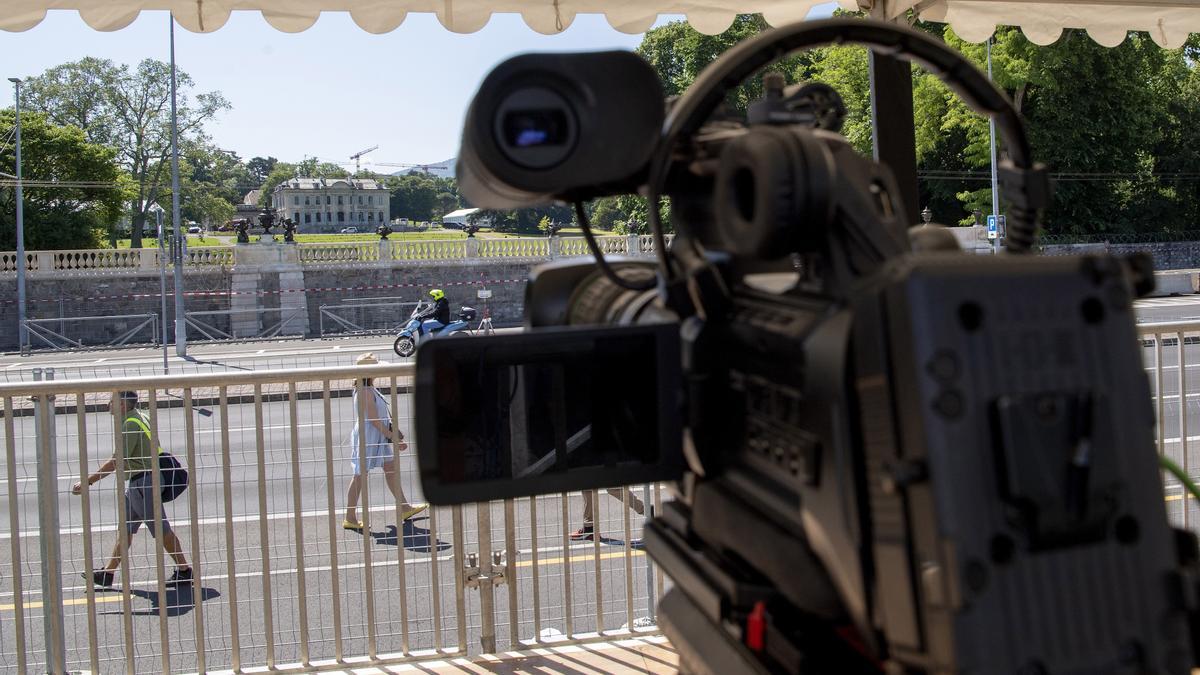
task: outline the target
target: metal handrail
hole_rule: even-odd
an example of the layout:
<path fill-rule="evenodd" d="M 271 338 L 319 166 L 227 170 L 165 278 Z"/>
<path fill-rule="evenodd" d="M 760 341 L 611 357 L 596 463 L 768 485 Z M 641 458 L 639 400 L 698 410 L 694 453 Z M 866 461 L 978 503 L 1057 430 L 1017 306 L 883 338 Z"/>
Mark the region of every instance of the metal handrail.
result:
<path fill-rule="evenodd" d="M 276 384 L 303 381 L 337 381 L 361 378 L 408 377 L 415 375 L 415 365 L 411 363 L 382 363 L 373 365 L 306 368 L 283 370 L 261 370 L 211 373 L 197 373 L 66 380 L 38 381 L 0 384 L 0 399 L 7 397 L 19 398 L 34 396 L 118 391 L 122 390 L 198 388 L 264 384 Z"/>
<path fill-rule="evenodd" d="M 1171 321 L 1155 323 L 1150 323 L 1138 324 L 1137 328 L 1139 336 L 1144 336 L 1169 333 L 1192 332 L 1200 332 L 1200 320 L 1188 320 L 1184 321 Z"/>

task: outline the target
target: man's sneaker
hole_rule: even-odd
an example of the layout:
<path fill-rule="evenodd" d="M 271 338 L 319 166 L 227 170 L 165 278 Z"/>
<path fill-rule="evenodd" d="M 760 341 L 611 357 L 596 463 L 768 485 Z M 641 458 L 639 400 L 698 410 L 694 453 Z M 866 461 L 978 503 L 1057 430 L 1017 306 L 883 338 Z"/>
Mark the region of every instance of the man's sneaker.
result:
<path fill-rule="evenodd" d="M 94 586 L 105 588 L 111 588 L 114 578 L 114 573 L 110 571 L 92 571 L 91 576 Z M 86 579 L 88 575 L 87 571 L 80 574 Z"/>
<path fill-rule="evenodd" d="M 171 586 L 189 585 L 192 584 L 193 578 L 193 573 L 191 568 L 185 569 L 187 570 L 177 568 L 172 576 L 166 581 L 166 585 Z"/>
<path fill-rule="evenodd" d="M 584 525 L 583 527 L 571 533 L 570 538 L 575 541 L 589 541 L 593 539 L 593 527 L 589 525 Z"/>

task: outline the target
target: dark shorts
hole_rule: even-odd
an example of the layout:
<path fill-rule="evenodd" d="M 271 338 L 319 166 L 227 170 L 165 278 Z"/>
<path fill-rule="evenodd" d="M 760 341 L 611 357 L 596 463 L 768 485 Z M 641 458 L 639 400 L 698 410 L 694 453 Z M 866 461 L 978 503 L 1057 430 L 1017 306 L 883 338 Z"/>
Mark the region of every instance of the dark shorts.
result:
<path fill-rule="evenodd" d="M 158 530 L 153 522 L 154 504 L 153 478 L 151 472 L 144 472 L 131 479 L 127 485 L 125 496 L 126 528 L 129 535 L 135 534 L 143 523 L 149 529 L 152 535 L 157 536 Z M 165 506 L 163 504 L 162 531 L 168 533 L 172 531 L 170 524 L 165 515 Z"/>

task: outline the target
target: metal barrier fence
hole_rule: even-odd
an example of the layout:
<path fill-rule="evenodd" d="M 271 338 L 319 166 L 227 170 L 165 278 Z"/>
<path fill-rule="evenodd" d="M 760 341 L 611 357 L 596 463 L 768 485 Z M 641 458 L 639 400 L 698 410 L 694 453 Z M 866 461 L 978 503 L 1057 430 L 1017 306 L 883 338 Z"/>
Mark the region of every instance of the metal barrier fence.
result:
<path fill-rule="evenodd" d="M 408 322 L 416 302 L 395 300 L 387 302 L 369 302 L 365 301 L 345 302 L 337 304 L 322 304 L 319 308 L 319 336 L 324 337 L 331 335 L 353 335 L 387 333 L 394 334 L 399 332 Z"/>
<path fill-rule="evenodd" d="M 62 317 L 52 318 L 26 319 L 25 324 L 32 348 L 65 349 L 90 349 L 119 347 L 128 345 L 132 342 L 144 344 L 147 337 L 152 345 L 159 345 L 159 314 L 143 314 Z M 91 335 L 82 327 L 97 324 L 113 324 L 110 328 L 111 337 L 106 341 L 101 340 L 86 342 Z M 78 337 L 71 337 L 74 332 Z"/>
<path fill-rule="evenodd" d="M 518 648 L 535 643 L 606 639 L 654 625 L 650 609 L 665 584 L 634 540 L 644 518 L 622 505 L 622 500 L 662 503 L 659 488 L 619 492 L 619 500 L 593 492 L 597 539 L 574 542 L 570 532 L 582 524 L 583 494 L 559 495 L 429 510 L 407 520 L 377 472 L 363 482 L 358 515 L 366 526 L 359 532 L 344 529 L 351 426 L 358 415 L 351 395 L 354 378 L 371 376 L 388 400 L 399 430 L 412 431 L 412 365 L 384 364 L 376 366 L 0 384 L 5 459 L 0 477 L 0 671 L 178 672 L 266 667 L 284 670 L 305 670 L 342 663 L 345 667 Z M 161 540 L 138 533 L 117 569 L 111 589 L 97 585 L 87 572 L 102 567 L 127 519 L 122 470 L 88 487 L 85 481 L 123 440 L 106 404 L 116 390 L 139 391 L 153 445 L 171 450 L 189 470 L 189 488 L 175 501 L 164 505 L 154 484 L 152 512 L 168 516 L 196 580 L 189 586 L 168 585 L 174 563 Z M 420 499 L 413 447 L 398 453 L 399 488 L 411 502 Z M 75 481 L 82 481 L 81 496 L 70 494 Z"/>

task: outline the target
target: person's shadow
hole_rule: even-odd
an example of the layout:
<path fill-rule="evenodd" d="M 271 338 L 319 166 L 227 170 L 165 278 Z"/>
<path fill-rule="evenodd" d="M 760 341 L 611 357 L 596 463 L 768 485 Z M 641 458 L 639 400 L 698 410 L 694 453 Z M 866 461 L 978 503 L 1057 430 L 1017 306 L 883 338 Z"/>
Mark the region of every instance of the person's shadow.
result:
<path fill-rule="evenodd" d="M 214 588 L 202 587 L 197 590 L 193 583 L 166 588 L 165 599 L 168 617 L 175 617 L 187 614 L 194 608 L 197 599 L 202 602 L 220 597 L 220 593 Z M 139 616 L 159 616 L 159 595 L 157 591 L 134 588 L 130 590 L 131 596 L 146 599 L 152 604 L 149 608 L 132 611 L 130 615 Z M 105 614 L 121 614 L 121 612 L 105 612 Z"/>
<path fill-rule="evenodd" d="M 403 545 L 406 550 L 417 552 L 428 553 L 434 551 L 442 551 L 450 548 L 450 544 L 439 540 L 435 542 L 431 536 L 430 530 L 423 528 L 416 524 L 416 520 L 427 521 L 428 517 L 417 519 L 408 519 L 403 522 Z M 372 536 L 378 544 L 396 546 L 398 530 L 395 525 L 389 525 L 385 532 L 371 532 Z"/>
<path fill-rule="evenodd" d="M 600 540 L 601 544 L 606 546 L 619 547 L 623 548 L 626 545 L 624 540 L 607 537 L 601 535 Z M 633 550 L 642 550 L 644 547 L 641 539 L 630 539 L 630 548 Z"/>

